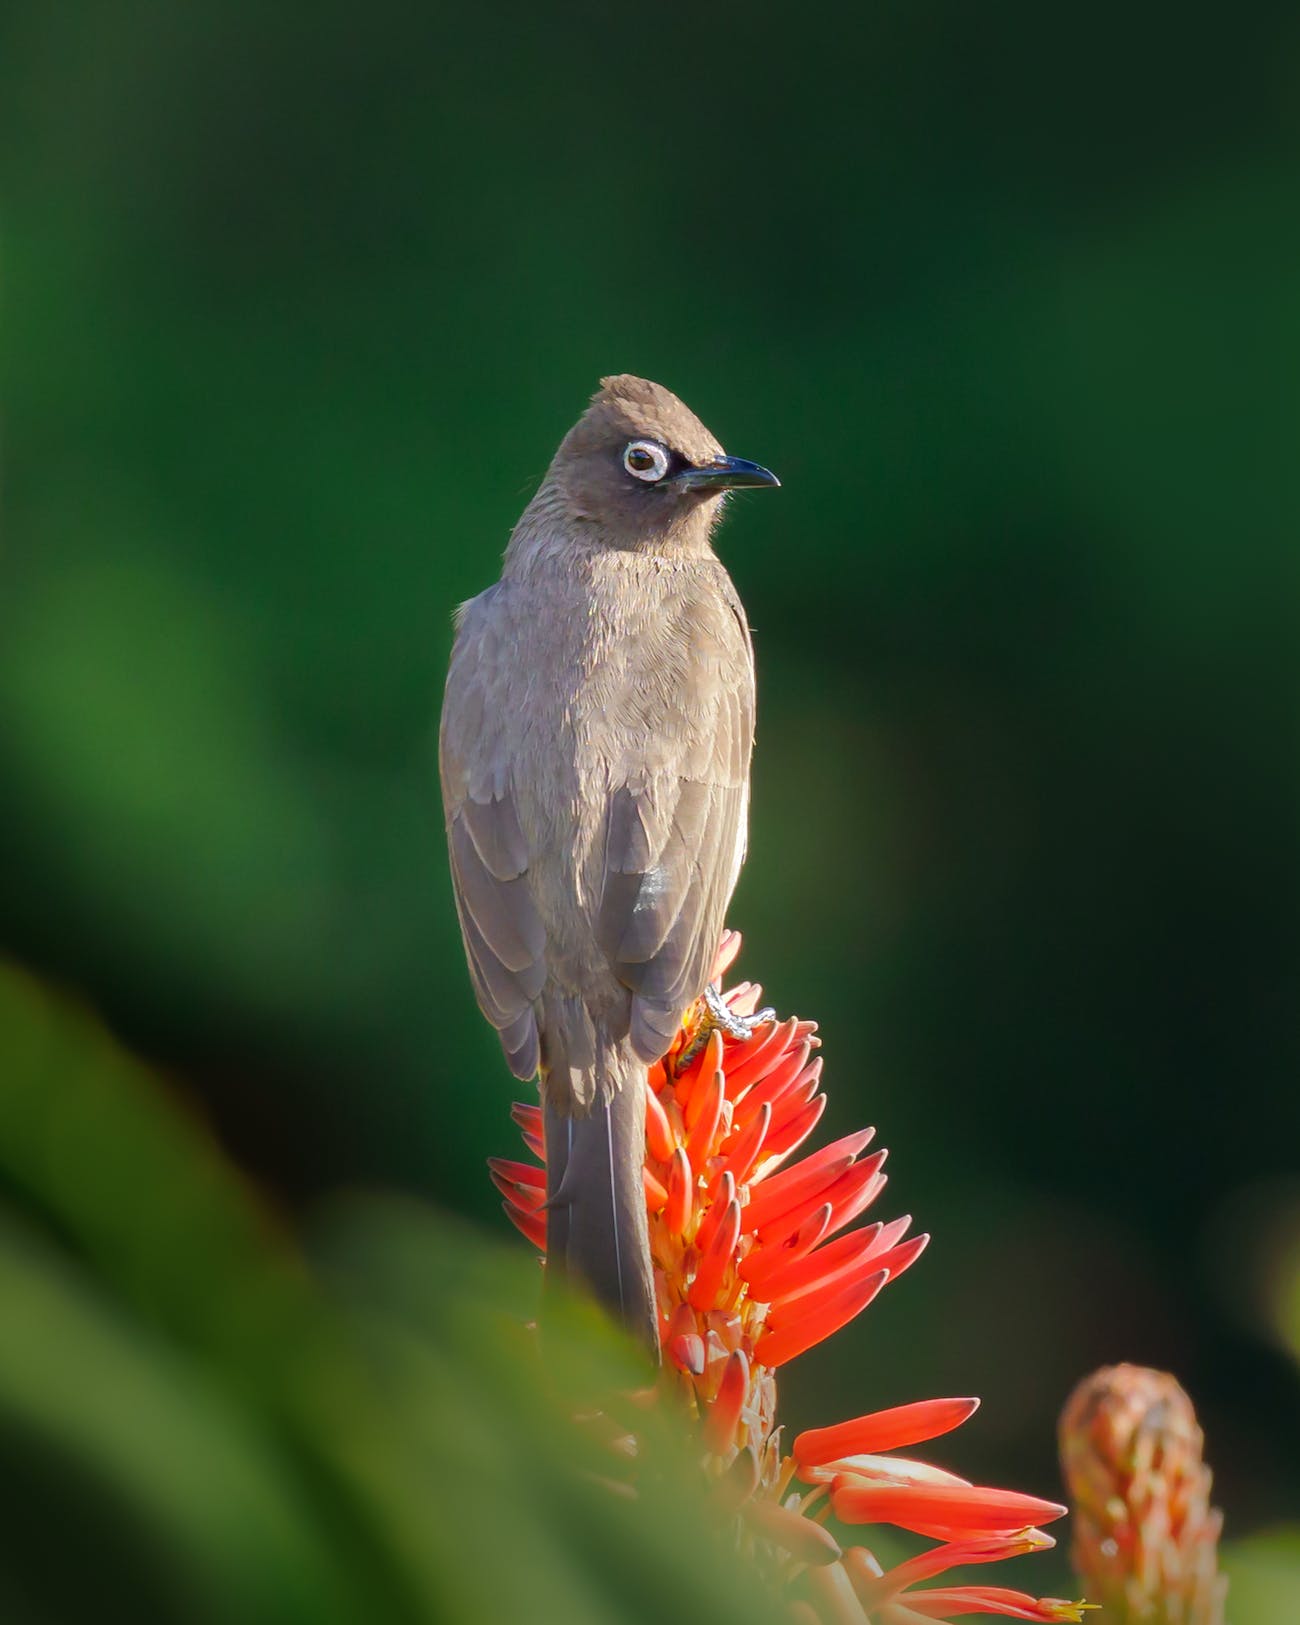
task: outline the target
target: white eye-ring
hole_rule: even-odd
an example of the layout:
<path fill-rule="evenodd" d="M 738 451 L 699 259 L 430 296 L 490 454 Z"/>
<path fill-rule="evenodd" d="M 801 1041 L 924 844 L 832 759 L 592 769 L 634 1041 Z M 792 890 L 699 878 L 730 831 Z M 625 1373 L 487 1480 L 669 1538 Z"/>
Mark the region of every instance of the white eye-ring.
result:
<path fill-rule="evenodd" d="M 629 443 L 624 452 L 622 460 L 625 470 L 636 479 L 649 483 L 657 482 L 667 474 L 669 467 L 669 457 L 664 447 L 653 441 L 639 440 Z"/>

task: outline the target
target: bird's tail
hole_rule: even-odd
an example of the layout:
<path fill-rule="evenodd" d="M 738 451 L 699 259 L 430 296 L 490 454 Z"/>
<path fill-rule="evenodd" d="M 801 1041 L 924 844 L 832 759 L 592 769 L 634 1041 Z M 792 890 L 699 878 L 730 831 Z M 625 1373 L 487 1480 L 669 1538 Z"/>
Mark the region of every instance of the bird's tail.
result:
<path fill-rule="evenodd" d="M 548 1178 L 547 1235 L 548 1266 L 581 1278 L 657 1359 L 659 1346 L 644 1189 L 645 1129 L 645 1065 L 620 1050 L 613 1069 L 618 1073 L 609 1101 L 576 1108 L 586 1115 L 566 1115 L 549 1099 L 543 1107 Z"/>

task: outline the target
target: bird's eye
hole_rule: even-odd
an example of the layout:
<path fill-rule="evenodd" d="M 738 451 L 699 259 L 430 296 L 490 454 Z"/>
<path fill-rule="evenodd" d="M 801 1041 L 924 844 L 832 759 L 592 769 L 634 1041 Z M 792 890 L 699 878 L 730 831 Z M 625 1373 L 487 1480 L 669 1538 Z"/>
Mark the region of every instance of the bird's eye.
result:
<path fill-rule="evenodd" d="M 644 482 L 653 483 L 661 480 L 668 471 L 669 459 L 664 447 L 653 441 L 638 440 L 630 443 L 625 449 L 623 456 L 623 465 L 626 471 L 635 478 Z"/>

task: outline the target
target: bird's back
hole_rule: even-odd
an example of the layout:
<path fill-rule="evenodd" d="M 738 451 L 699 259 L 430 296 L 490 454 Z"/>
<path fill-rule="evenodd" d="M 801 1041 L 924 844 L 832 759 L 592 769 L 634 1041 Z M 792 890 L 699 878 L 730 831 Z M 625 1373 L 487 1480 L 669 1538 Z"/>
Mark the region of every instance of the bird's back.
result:
<path fill-rule="evenodd" d="M 457 893 L 480 1002 L 509 1045 L 532 1009 L 543 1063 L 552 1074 L 608 1042 L 627 1038 L 647 1062 L 665 1050 L 683 1010 L 702 990 L 743 853 L 754 700 L 752 656 L 743 612 L 726 572 L 715 557 L 671 559 L 600 548 L 551 558 L 544 546 L 464 608 L 443 706 L 442 774 Z M 581 1063 L 565 1085 L 579 1099 L 601 1084 Z M 494 826 L 480 841 L 456 839 L 457 823 Z M 508 851 L 488 851 L 497 825 L 506 827 Z M 492 875 L 491 895 L 474 901 L 483 888 L 482 867 Z M 542 938 L 539 966 L 529 945 Z"/>

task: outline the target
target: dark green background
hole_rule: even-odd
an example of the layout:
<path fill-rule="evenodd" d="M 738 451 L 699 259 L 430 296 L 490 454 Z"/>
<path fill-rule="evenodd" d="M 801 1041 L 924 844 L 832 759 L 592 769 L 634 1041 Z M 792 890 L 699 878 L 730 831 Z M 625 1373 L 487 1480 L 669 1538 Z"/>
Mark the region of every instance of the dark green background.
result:
<path fill-rule="evenodd" d="M 1296 1367 L 1271 1338 L 1271 1253 L 1299 1168 L 1296 348 L 1300 316 L 1295 13 L 886 1 L 862 6 L 317 6 L 135 3 L 99 11 L 9 7 L 1 18 L 3 534 L 0 591 L 0 925 L 10 954 L 74 989 L 191 1093 L 239 1160 L 290 1209 L 343 1185 L 401 1185 L 502 1229 L 482 1158 L 512 1149 L 509 1076 L 471 1001 L 445 873 L 431 747 L 454 605 L 491 581 L 512 522 L 602 372 L 636 370 L 674 387 L 734 451 L 775 467 L 784 489 L 735 501 L 719 543 L 754 622 L 761 688 L 750 860 L 731 913 L 748 940 L 741 966 L 780 1007 L 821 1020 L 833 1130 L 875 1121 L 894 1155 L 883 1215 L 910 1210 L 935 1237 L 927 1259 L 856 1326 L 790 1372 L 784 1409 L 796 1426 L 935 1392 L 982 1392 L 986 1407 L 944 1462 L 1050 1492 L 1055 1412 L 1077 1376 L 1122 1357 L 1173 1368 L 1198 1400 L 1234 1529 L 1300 1516 Z"/>

